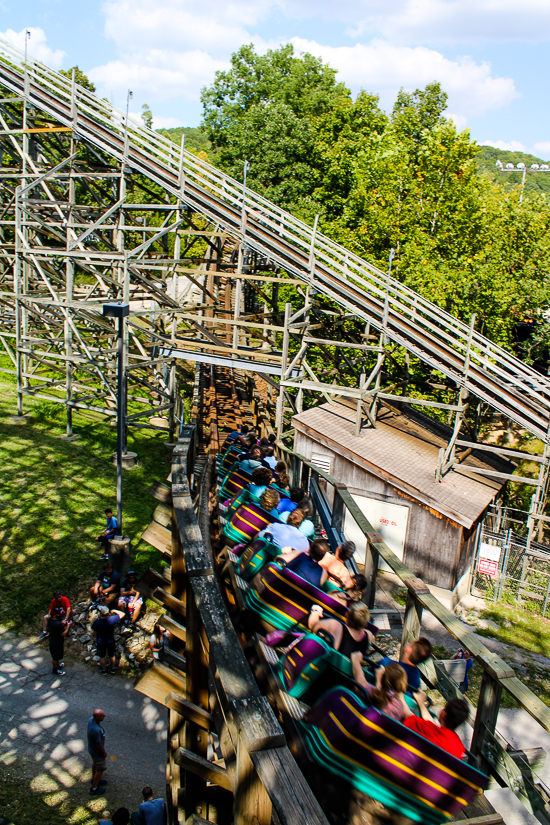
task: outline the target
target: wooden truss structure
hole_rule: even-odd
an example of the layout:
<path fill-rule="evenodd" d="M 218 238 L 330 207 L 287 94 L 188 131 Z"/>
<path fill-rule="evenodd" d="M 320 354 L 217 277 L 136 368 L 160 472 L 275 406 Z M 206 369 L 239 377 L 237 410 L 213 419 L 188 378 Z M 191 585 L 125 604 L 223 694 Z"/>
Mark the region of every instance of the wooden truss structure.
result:
<path fill-rule="evenodd" d="M 73 436 L 73 411 L 86 410 L 116 416 L 116 352 L 114 327 L 102 315 L 103 303 L 119 300 L 131 304 L 125 325 L 124 350 L 128 426 L 167 430 L 170 441 L 184 416 L 178 390 L 189 376 L 189 362 L 200 361 L 262 372 L 277 403 L 278 435 L 290 434 L 288 417 L 315 399 L 346 397 L 357 403 L 357 436 L 363 425 L 376 426 L 377 412 L 382 404 L 410 403 L 448 415 L 454 433 L 439 462 L 438 479 L 464 459 L 477 435 L 475 424 L 483 409 L 496 411 L 545 443 L 532 508 L 533 517 L 541 518 L 547 491 L 549 459 L 550 381 L 475 331 L 475 318 L 468 326 L 342 247 L 309 226 L 246 187 L 246 167 L 240 183 L 117 110 L 70 79 L 26 57 L 8 43 L 0 41 L 0 139 L 2 148 L 0 238 L 0 340 L 5 353 L 0 368 L 17 376 L 18 415 L 22 415 L 26 396 L 48 399 L 65 407 L 68 438 Z M 474 426 L 465 412 L 475 398 Z"/>

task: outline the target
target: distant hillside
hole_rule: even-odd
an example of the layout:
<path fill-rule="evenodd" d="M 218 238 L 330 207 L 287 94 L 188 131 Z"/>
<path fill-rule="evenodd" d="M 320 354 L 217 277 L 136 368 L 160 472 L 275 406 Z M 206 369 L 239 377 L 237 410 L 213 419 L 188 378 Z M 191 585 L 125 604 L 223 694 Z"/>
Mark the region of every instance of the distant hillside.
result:
<path fill-rule="evenodd" d="M 515 165 L 519 162 L 525 163 L 527 170 L 534 163 L 547 163 L 547 161 L 529 154 L 516 151 L 504 151 L 485 145 L 480 147 L 480 151 L 477 157 L 478 169 L 479 173 L 486 175 L 492 180 L 506 187 L 510 187 L 521 183 L 522 172 L 500 173 L 497 169 L 495 161 L 499 160 L 504 164 L 510 162 Z M 550 172 L 542 173 L 531 173 L 528 170 L 525 183 L 525 192 L 550 195 Z"/>
<path fill-rule="evenodd" d="M 215 161 L 215 152 L 212 151 L 210 142 L 204 133 L 198 127 L 179 127 L 168 129 L 158 129 L 157 131 L 174 142 L 179 145 L 181 142 L 182 133 L 185 133 L 185 146 L 186 150 L 196 154 L 203 152 L 207 154 L 210 161 Z"/>

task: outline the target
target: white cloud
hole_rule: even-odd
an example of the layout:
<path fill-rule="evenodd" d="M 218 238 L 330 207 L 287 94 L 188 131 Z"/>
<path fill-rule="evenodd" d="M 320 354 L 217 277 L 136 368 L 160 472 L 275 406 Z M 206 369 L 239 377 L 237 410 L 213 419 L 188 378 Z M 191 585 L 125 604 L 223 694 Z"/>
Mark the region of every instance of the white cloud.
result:
<path fill-rule="evenodd" d="M 47 38 L 43 29 L 35 27 L 29 27 L 30 35 L 27 44 L 27 52 L 29 56 L 57 70 L 61 68 L 65 52 L 59 49 L 55 50 L 51 49 L 47 44 Z M 16 32 L 8 28 L 5 32 L 0 32 L 0 37 L 19 49 L 23 52 L 25 51 L 25 33 L 26 29 Z"/>
<path fill-rule="evenodd" d="M 533 150 L 533 154 L 540 156 L 544 158 L 550 158 L 550 141 L 544 141 L 542 142 L 538 142 L 534 144 Z"/>
<path fill-rule="evenodd" d="M 449 107 L 460 124 L 465 126 L 465 117 L 484 115 L 488 110 L 501 108 L 518 95 L 512 78 L 496 77 L 492 76 L 490 63 L 484 62 L 479 64 L 467 56 L 451 61 L 439 52 L 425 47 L 401 47 L 379 40 L 350 47 L 331 47 L 298 38 L 292 38 L 296 51 L 307 51 L 319 56 L 339 71 L 339 78 L 351 86 L 354 91 L 362 88 L 379 93 L 382 105 L 386 108 L 391 107 L 401 86 L 411 91 L 437 79 L 449 96 Z"/>
<path fill-rule="evenodd" d="M 351 33 L 357 36 L 380 36 L 399 43 L 431 44 L 447 42 L 458 43 L 470 43 L 484 41 L 518 41 L 539 42 L 547 40 L 550 23 L 550 4 L 545 0 L 526 0 L 518 7 L 516 0 L 394 0 L 390 3 L 385 0 L 342 0 L 338 3 L 328 0 L 278 0 L 285 14 L 289 18 L 306 18 L 315 16 L 349 23 Z"/>
<path fill-rule="evenodd" d="M 129 88 L 142 100 L 150 98 L 149 102 L 152 106 L 154 99 L 161 100 L 179 97 L 189 100 L 199 100 L 201 87 L 211 82 L 217 69 L 226 68 L 226 63 L 215 59 L 205 51 L 167 52 L 154 49 L 129 55 L 88 71 L 89 78 L 97 85 L 109 93 L 113 92 L 118 100 L 124 99 Z"/>
<path fill-rule="evenodd" d="M 508 142 L 507 141 L 499 140 L 495 141 L 491 140 L 486 140 L 480 145 L 486 145 L 505 151 L 515 151 L 526 152 L 527 150 L 526 146 L 518 141 L 513 140 Z"/>
<path fill-rule="evenodd" d="M 202 0 L 198 3 L 187 0 L 163 0 L 162 4 L 152 3 L 148 0 L 108 0 L 102 5 L 105 16 L 105 35 L 114 41 L 122 53 L 147 53 L 156 49 L 168 52 L 179 52 L 207 50 L 215 54 L 219 58 L 222 54 L 228 56 L 242 44 L 251 41 L 250 28 L 256 25 L 273 7 L 275 0 L 236 0 L 225 2 L 221 0 Z"/>
<path fill-rule="evenodd" d="M 173 117 L 165 117 L 153 115 L 153 129 L 170 129 L 184 126 L 185 125 L 182 121 L 177 118 Z"/>

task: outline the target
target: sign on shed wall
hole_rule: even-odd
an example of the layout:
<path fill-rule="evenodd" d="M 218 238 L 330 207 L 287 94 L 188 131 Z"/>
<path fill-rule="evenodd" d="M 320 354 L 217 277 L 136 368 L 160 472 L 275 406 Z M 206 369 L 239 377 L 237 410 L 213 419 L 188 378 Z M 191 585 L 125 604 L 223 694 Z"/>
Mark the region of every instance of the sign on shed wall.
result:
<path fill-rule="evenodd" d="M 352 493 L 352 497 L 372 526 L 374 530 L 378 531 L 390 549 L 402 560 L 403 556 L 407 530 L 409 511 L 409 507 L 387 502 Z M 357 549 L 354 559 L 359 567 L 364 564 L 366 545 L 366 538 L 349 512 L 346 510 L 344 525 L 344 532 L 347 539 L 355 542 Z M 387 564 L 380 559 L 379 570 L 390 570 Z"/>

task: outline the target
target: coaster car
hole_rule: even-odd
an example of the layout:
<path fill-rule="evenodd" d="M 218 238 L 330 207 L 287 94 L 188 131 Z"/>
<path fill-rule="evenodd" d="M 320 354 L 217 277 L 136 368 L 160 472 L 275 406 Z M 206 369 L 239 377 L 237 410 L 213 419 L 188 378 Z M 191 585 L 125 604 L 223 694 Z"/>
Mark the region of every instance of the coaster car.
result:
<path fill-rule="evenodd" d="M 454 816 L 488 785 L 489 778 L 464 762 L 452 756 L 395 720 L 361 701 L 354 693 L 343 687 L 336 687 L 326 693 L 298 724 L 310 759 L 347 781 L 355 788 L 400 814 L 424 825 L 440 825 Z"/>
<path fill-rule="evenodd" d="M 225 525 L 223 529 L 223 534 L 225 539 L 236 544 L 245 542 L 247 543 L 256 537 L 259 532 L 278 520 L 277 518 L 273 516 L 258 505 L 253 503 L 247 503 L 242 505 L 235 511 L 230 519 Z"/>

